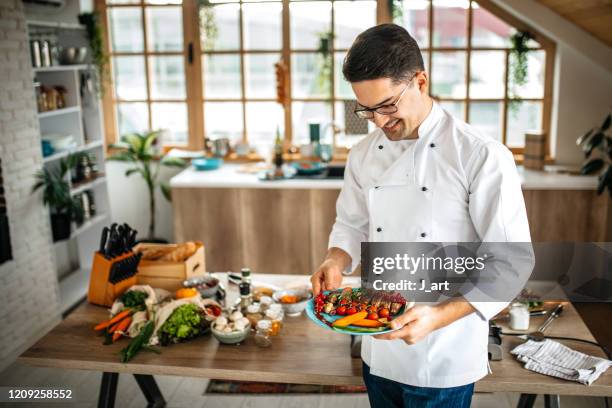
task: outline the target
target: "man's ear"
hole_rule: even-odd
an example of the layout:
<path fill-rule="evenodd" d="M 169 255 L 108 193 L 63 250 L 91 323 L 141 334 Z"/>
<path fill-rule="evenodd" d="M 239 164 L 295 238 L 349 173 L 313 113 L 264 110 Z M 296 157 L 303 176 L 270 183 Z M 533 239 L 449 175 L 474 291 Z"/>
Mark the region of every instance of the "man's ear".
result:
<path fill-rule="evenodd" d="M 421 71 L 416 75 L 415 80 L 419 90 L 421 93 L 426 94 L 428 93 L 429 81 L 427 72 L 423 71 Z"/>

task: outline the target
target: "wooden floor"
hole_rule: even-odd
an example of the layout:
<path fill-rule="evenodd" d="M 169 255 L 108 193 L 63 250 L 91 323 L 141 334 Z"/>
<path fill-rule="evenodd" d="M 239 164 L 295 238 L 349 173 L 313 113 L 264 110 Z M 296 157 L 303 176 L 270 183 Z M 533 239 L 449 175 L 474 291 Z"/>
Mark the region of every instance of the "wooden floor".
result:
<path fill-rule="evenodd" d="M 366 395 L 307 395 L 301 396 L 285 395 L 264 395 L 260 396 L 244 395 L 204 395 L 208 380 L 165 376 L 157 376 L 156 379 L 169 407 L 194 408 L 199 407 L 216 408 L 299 408 L 303 407 L 330 408 L 368 408 L 369 404 Z M 96 372 L 31 367 L 15 362 L 0 374 L 0 386 L 42 387 L 72 389 L 76 398 L 73 404 L 61 404 L 61 406 L 87 407 L 95 407 L 97 403 L 101 374 Z M 141 408 L 147 405 L 132 375 L 120 375 L 116 404 L 116 408 Z M 515 407 L 519 394 L 509 393 L 495 393 L 493 394 L 478 394 L 474 396 L 472 407 L 481 408 L 508 408 Z M 597 408 L 604 407 L 603 398 L 573 397 L 561 397 L 562 408 Z M 23 403 L 7 404 L 0 404 L 1 407 L 13 406 L 17 408 L 60 406 L 56 404 L 27 404 Z M 543 407 L 543 397 L 536 400 L 536 407 Z"/>

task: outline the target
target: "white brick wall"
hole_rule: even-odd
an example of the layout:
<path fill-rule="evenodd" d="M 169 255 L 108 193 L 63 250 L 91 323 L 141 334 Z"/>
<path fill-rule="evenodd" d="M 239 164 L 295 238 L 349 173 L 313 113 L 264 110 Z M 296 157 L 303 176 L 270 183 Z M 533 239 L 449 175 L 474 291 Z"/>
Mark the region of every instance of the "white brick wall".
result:
<path fill-rule="evenodd" d="M 33 74 L 29 62 L 29 50 L 22 0 L 0 0 L 0 155 L 2 163 L 13 256 L 13 260 L 0 265 L 0 351 L 0 370 L 10 363 L 27 347 L 35 341 L 60 319 L 59 296 L 49 222 L 48 211 L 43 207 L 40 195 L 32 195 L 33 174 L 42 167 L 42 157 L 34 91 L 32 83 Z"/>

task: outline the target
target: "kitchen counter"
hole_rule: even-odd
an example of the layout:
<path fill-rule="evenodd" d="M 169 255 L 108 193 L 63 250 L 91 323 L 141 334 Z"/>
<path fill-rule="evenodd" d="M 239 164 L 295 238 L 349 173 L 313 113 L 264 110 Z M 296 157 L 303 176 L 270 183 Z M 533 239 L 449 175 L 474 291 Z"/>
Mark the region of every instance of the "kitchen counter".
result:
<path fill-rule="evenodd" d="M 253 380 L 273 382 L 330 385 L 335 384 L 362 385 L 361 360 L 350 356 L 350 338 L 318 326 L 303 315 L 285 319 L 282 335 L 274 338 L 272 347 L 268 349 L 257 348 L 251 335 L 239 346 L 223 345 L 209 335 L 184 343 L 162 348 L 162 354 L 141 352 L 128 364 L 119 363 L 119 350 L 127 344 L 126 340 L 103 347 L 101 338 L 91 330 L 94 325 L 108 317 L 108 309 L 84 303 L 21 356 L 18 361 L 36 366 L 104 372 L 100 394 L 101 402 L 114 401 L 118 377 L 116 373 L 136 374 L 140 385 L 152 406 L 151 396 L 162 397 L 151 375 L 170 375 L 186 377 L 199 377 L 243 381 Z M 612 369 L 604 374 L 591 387 L 539 374 L 527 370 L 508 352 L 522 341 L 518 337 L 505 336 L 502 345 L 503 360 L 490 362 L 491 373 L 476 383 L 476 392 L 517 392 L 529 394 L 543 394 L 612 396 Z M 566 302 L 563 315 L 547 331 L 547 335 L 576 337 L 593 341 L 593 336 L 571 303 Z M 255 274 L 252 280 L 283 287 L 308 284 L 310 277 Z M 599 348 L 590 344 L 567 342 L 574 349 L 591 355 L 604 356 Z M 545 320 L 545 316 L 532 318 L 530 327 L 532 331 Z M 228 294 L 235 297 L 238 289 L 233 285 L 227 285 Z M 358 279 L 347 279 L 346 284 L 355 284 Z"/>
<path fill-rule="evenodd" d="M 343 179 L 310 179 L 298 178 L 276 181 L 269 181 L 259 180 L 256 174 L 246 174 L 238 171 L 242 165 L 234 164 L 225 164 L 220 169 L 211 171 L 197 171 L 191 167 L 183 171 L 171 179 L 170 184 L 172 188 L 250 188 L 273 189 L 315 189 L 340 190 L 343 184 Z M 519 172 L 521 179 L 523 190 L 594 190 L 597 185 L 597 176 L 585 176 L 555 173 L 551 171 L 543 172 L 525 169 L 519 165 Z M 555 168 L 551 166 L 546 168 L 552 170 Z"/>

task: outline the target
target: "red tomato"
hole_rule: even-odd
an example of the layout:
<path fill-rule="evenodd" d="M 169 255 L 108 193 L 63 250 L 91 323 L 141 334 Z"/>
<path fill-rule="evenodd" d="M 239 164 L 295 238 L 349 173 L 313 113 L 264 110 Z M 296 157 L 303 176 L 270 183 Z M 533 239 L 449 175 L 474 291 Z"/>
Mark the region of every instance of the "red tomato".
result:
<path fill-rule="evenodd" d="M 378 313 L 379 317 L 382 318 L 389 318 L 389 310 L 385 308 L 382 308 Z"/>
<path fill-rule="evenodd" d="M 375 313 L 377 312 L 377 308 L 375 306 L 369 305 L 371 306 L 368 306 L 366 310 L 370 313 Z"/>
<path fill-rule="evenodd" d="M 372 320 L 377 320 L 379 319 L 379 315 L 377 313 L 373 312 L 374 313 L 370 313 L 367 317 L 367 319 Z"/>
<path fill-rule="evenodd" d="M 346 313 L 346 307 L 344 306 L 339 306 L 336 310 L 336 314 L 339 315 L 345 315 Z"/>
<path fill-rule="evenodd" d="M 357 313 L 357 309 L 355 307 L 351 307 L 347 309 L 346 312 L 347 315 L 351 315 Z"/>

